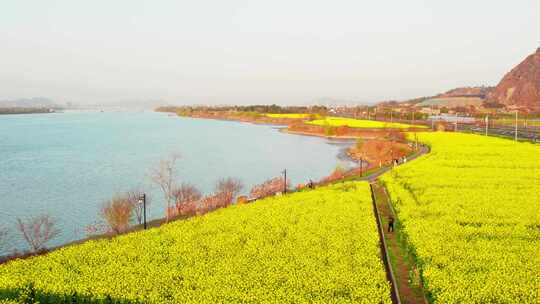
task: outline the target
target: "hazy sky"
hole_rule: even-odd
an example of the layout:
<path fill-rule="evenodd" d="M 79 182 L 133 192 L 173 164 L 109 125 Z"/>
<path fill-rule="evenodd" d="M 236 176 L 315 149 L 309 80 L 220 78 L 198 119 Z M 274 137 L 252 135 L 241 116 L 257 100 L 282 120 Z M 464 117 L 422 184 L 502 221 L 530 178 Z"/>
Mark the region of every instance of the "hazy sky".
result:
<path fill-rule="evenodd" d="M 283 103 L 307 103 L 321 97 L 328 97 L 366 102 L 431 95 L 459 86 L 480 85 L 495 85 L 506 72 L 540 46 L 540 1 L 476 1 L 470 0 L 432 1 L 337 1 L 280 1 L 228 0 L 160 1 L 112 0 L 106 1 L 0 0 L 0 99 L 39 96 L 50 97 L 62 102 L 99 103 L 138 99 L 159 99 L 172 103 Z"/>

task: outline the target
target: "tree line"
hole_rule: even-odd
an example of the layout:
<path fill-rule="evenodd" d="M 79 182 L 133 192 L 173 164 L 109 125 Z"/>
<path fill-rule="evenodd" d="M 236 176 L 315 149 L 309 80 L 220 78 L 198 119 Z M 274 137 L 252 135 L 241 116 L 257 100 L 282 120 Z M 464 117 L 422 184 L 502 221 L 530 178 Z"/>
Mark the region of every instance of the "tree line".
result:
<path fill-rule="evenodd" d="M 184 112 L 209 111 L 230 111 L 245 112 L 268 113 L 274 114 L 297 113 L 302 114 L 307 113 L 322 114 L 326 114 L 329 109 L 325 106 L 320 106 L 316 105 L 312 106 L 282 106 L 274 104 L 270 105 L 252 105 L 240 106 L 236 105 L 228 106 L 166 106 L 157 108 L 156 111 L 163 112 Z"/>

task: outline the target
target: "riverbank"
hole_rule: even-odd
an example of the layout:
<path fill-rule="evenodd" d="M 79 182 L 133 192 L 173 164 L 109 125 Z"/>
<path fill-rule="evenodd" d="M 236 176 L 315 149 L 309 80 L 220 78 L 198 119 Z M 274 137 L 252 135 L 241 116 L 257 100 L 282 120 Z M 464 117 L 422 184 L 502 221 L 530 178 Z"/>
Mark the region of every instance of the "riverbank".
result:
<path fill-rule="evenodd" d="M 61 234 L 47 245 L 52 247 L 86 237 L 85 227 L 100 217 L 99 212 L 102 202 L 111 199 L 116 193 L 139 189 L 154 200 L 148 211 L 148 219 L 155 219 L 163 216 L 165 209 L 164 199 L 160 189 L 148 178 L 148 172 L 171 153 L 180 153 L 178 178 L 183 182 L 196 185 L 202 194 L 211 194 L 214 190 L 216 181 L 222 178 L 233 177 L 243 181 L 246 191 L 268 179 L 275 178 L 286 168 L 292 184 L 305 183 L 311 179 L 316 180 L 328 175 L 340 161 L 336 158 L 343 146 L 328 144 L 325 139 L 292 136 L 279 133 L 275 127 L 266 127 L 243 123 L 233 123 L 216 120 L 180 119 L 175 115 L 151 112 L 95 112 L 74 111 L 50 115 L 12 115 L 0 118 L 0 130 L 6 130 L 2 136 L 0 190 L 4 195 L 0 216 L 0 223 L 9 229 L 9 239 L 0 249 L 0 255 L 9 254 L 15 249 L 24 250 L 28 247 L 17 229 L 17 218 L 26 219 L 45 212 L 55 219 Z"/>
<path fill-rule="evenodd" d="M 21 259 L 27 259 L 38 256 L 46 255 L 55 251 L 84 244 L 90 241 L 109 240 L 123 235 L 130 234 L 148 229 L 158 228 L 177 221 L 181 221 L 202 216 L 214 212 L 213 211 L 202 214 L 176 215 L 168 219 L 164 217 L 156 218 L 152 219 L 147 222 L 147 229 L 143 223 L 133 224 L 125 230 L 118 233 L 109 232 L 101 234 L 94 234 L 56 246 L 45 248 L 36 252 L 18 251 L 5 255 L 0 255 L 0 265 L 5 264 L 11 261 Z M 296 187 L 291 184 L 286 193 L 281 192 L 252 199 L 236 204 L 251 204 L 269 197 L 292 194 L 296 192 L 309 191 L 315 188 L 329 186 L 337 183 L 351 181 L 371 181 L 393 168 L 395 164 L 386 164 L 382 166 L 378 166 L 373 164 L 366 164 L 367 166 L 359 165 L 361 166 L 342 171 L 336 175 L 337 169 L 331 174 L 318 181 L 313 182 L 311 189 L 308 184 L 301 184 Z M 410 151 L 410 161 L 421 155 L 428 153 L 429 149 L 423 146 L 417 151 Z M 214 210 L 214 211 L 229 207 L 225 206 Z"/>
<path fill-rule="evenodd" d="M 369 133 L 382 131 L 393 132 L 418 132 L 429 131 L 430 129 L 421 125 L 410 125 L 406 124 L 372 120 L 359 120 L 350 118 L 336 117 L 315 113 L 299 114 L 301 113 L 276 114 L 230 110 L 223 110 L 208 108 L 192 110 L 186 110 L 185 108 L 169 107 L 162 107 L 155 110 L 157 112 L 173 113 L 181 117 L 230 121 L 236 121 L 257 124 L 283 126 L 291 133 L 306 135 L 313 135 L 330 138 L 345 138 L 352 139 L 360 137 L 370 138 Z"/>
<path fill-rule="evenodd" d="M 413 151 L 410 143 L 406 143 L 404 136 L 389 131 L 366 131 L 356 136 L 344 135 L 329 135 L 299 131 L 292 131 L 286 128 L 281 128 L 279 131 L 284 133 L 296 135 L 307 136 L 320 137 L 328 139 L 345 140 L 351 141 L 351 145 L 342 153 L 350 160 L 354 162 L 363 162 L 368 164 L 367 168 L 370 169 L 378 167 L 382 165 L 391 163 L 394 159 L 398 159 L 404 157 Z"/>
<path fill-rule="evenodd" d="M 198 110 L 199 111 L 177 111 L 175 107 L 158 109 L 162 112 L 174 113 L 181 117 L 233 121 L 263 125 L 279 126 L 279 132 L 295 135 L 316 137 L 339 140 L 360 141 L 365 142 L 362 147 L 352 145 L 340 152 L 341 159 L 345 158 L 350 161 L 358 163 L 363 162 L 368 164 L 368 168 L 381 167 L 405 156 L 411 151 L 411 147 L 405 143 L 404 132 L 424 132 L 430 130 L 426 128 L 404 128 L 402 124 L 394 128 L 368 128 L 352 127 L 345 125 L 331 125 L 311 124 L 312 119 L 319 119 L 323 116 L 316 114 L 263 114 L 255 112 Z"/>
<path fill-rule="evenodd" d="M 306 119 L 305 117 L 276 116 L 266 115 L 256 112 L 232 111 L 201 110 L 188 111 L 179 109 L 175 107 L 163 107 L 155 109 L 156 112 L 174 113 L 180 117 L 184 117 L 204 119 L 209 119 L 231 121 L 247 122 L 257 124 L 266 124 L 286 126 L 292 123 L 300 122 Z"/>

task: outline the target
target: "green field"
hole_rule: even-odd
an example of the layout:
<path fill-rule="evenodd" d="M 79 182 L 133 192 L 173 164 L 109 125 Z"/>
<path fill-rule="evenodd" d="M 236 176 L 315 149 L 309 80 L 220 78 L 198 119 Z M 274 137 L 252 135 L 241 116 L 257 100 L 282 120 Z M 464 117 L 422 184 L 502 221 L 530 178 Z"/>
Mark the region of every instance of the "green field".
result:
<path fill-rule="evenodd" d="M 390 289 L 380 257 L 379 241 L 368 184 L 363 182 L 349 182 L 294 194 L 269 198 L 247 205 L 234 206 L 202 216 L 171 223 L 160 228 L 128 234 L 109 240 L 90 241 L 83 244 L 64 248 L 41 257 L 14 261 L 0 267 L 0 298 L 32 302 L 24 296 L 34 297 L 41 303 L 108 303 L 115 301 L 149 303 L 364 303 L 390 303 Z"/>
<path fill-rule="evenodd" d="M 310 124 L 322 126 L 346 126 L 354 128 L 393 128 L 397 129 L 420 128 L 426 128 L 426 126 L 405 124 L 399 123 L 393 123 L 377 121 L 367 120 L 361 120 L 349 118 L 335 117 L 328 117 L 325 119 L 314 120 L 306 123 Z"/>
<path fill-rule="evenodd" d="M 431 153 L 405 165 L 398 167 L 381 178 L 386 184 L 411 250 L 416 254 L 424 282 L 431 297 L 436 303 L 540 303 L 540 203 L 540 146 L 527 143 L 518 143 L 503 139 L 455 133 L 420 133 L 418 138 L 432 147 Z"/>

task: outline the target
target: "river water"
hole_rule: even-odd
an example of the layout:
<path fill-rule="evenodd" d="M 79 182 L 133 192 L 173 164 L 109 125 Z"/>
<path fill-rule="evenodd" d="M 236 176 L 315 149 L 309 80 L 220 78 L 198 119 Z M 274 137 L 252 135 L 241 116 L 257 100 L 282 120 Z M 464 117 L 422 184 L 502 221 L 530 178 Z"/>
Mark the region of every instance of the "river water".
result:
<path fill-rule="evenodd" d="M 161 159 L 173 153 L 179 153 L 178 170 L 179 181 L 193 183 L 204 193 L 209 194 L 219 178 L 231 176 L 241 179 L 245 186 L 244 193 L 249 192 L 250 187 L 280 174 L 285 167 L 293 185 L 307 182 L 310 178 L 316 180 L 328 174 L 339 163 L 338 156 L 346 143 L 320 138 L 287 134 L 279 132 L 276 127 L 235 122 L 172 117 L 164 113 L 144 112 L 68 112 L 62 113 L 0 116 L 0 225 L 8 228 L 10 237 L 0 248 L 0 254 L 26 248 L 16 228 L 16 218 L 24 218 L 45 213 L 54 217 L 62 233 L 48 246 L 57 245 L 85 237 L 84 227 L 96 220 L 101 203 L 116 193 L 140 187 L 153 198 L 148 211 L 150 219 L 164 216 L 163 196 L 148 178 L 149 170 Z"/>

